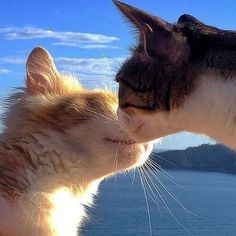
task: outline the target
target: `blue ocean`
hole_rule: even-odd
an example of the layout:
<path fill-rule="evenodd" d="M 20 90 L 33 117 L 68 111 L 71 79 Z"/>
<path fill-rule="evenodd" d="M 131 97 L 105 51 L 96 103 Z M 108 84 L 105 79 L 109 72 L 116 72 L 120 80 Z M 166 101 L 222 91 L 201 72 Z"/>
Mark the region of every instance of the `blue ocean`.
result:
<path fill-rule="evenodd" d="M 138 174 L 132 174 L 120 175 L 109 179 L 103 182 L 100 187 L 99 193 L 96 199 L 94 208 L 88 210 L 90 217 L 88 221 L 83 227 L 81 234 L 85 236 L 183 236 L 187 235 L 208 236 L 232 236 L 236 235 L 236 175 L 209 172 L 179 171 L 170 171 L 166 172 L 152 172 L 152 184 L 151 177 L 144 177 L 141 181 Z M 154 175 L 156 176 L 154 181 Z"/>

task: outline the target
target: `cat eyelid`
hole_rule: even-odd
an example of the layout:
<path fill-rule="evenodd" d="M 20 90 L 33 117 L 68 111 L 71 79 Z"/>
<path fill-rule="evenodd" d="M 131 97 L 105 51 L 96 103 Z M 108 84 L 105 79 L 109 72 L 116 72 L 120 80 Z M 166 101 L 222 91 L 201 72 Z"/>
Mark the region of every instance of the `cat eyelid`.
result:
<path fill-rule="evenodd" d="M 121 108 L 126 108 L 131 107 L 142 110 L 147 112 L 151 112 L 156 111 L 156 106 L 155 108 L 153 107 L 145 106 L 141 106 L 128 103 L 124 103 L 126 104 L 120 105 Z"/>
<path fill-rule="evenodd" d="M 136 88 L 131 85 L 128 81 L 123 80 L 119 80 L 119 84 L 121 82 L 122 83 L 130 89 L 134 91 L 134 92 L 141 93 L 145 93 L 150 91 L 150 89 L 148 88 L 145 89 L 145 88 L 138 87 Z"/>
<path fill-rule="evenodd" d="M 122 83 L 129 88 L 134 91 L 139 93 L 143 93 L 148 92 L 149 89 L 141 89 L 140 87 L 136 88 L 130 84 L 127 80 L 123 80 L 121 76 L 117 76 L 115 79 L 116 82 L 121 83 Z"/>

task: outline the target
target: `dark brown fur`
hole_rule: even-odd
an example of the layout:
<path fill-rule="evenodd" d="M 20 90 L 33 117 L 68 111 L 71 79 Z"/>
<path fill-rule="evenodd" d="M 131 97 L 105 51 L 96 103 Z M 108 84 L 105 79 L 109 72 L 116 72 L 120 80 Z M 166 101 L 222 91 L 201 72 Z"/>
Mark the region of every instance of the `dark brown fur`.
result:
<path fill-rule="evenodd" d="M 114 1 L 115 4 L 128 19 L 139 31 L 139 41 L 137 46 L 133 49 L 131 57 L 123 64 L 116 77 L 120 85 L 119 90 L 119 103 L 122 108 L 131 106 L 145 110 L 157 110 L 155 109 L 168 110 L 178 107 L 182 104 L 185 98 L 193 91 L 196 81 L 201 74 L 208 73 L 220 74 L 225 78 L 232 78 L 236 73 L 236 32 L 232 31 L 222 30 L 206 25 L 190 15 L 182 15 L 179 19 L 177 24 L 170 24 L 159 18 L 148 14 L 138 9 L 118 1 Z"/>

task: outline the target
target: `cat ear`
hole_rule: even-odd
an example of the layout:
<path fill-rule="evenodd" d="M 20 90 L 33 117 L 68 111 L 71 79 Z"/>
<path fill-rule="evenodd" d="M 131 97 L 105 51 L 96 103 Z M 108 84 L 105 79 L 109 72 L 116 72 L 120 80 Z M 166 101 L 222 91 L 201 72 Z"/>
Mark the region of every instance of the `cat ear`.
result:
<path fill-rule="evenodd" d="M 53 60 L 51 56 L 47 51 L 47 50 L 41 47 L 36 47 L 30 54 L 27 60 L 26 67 L 26 78 L 27 90 L 27 94 L 31 95 L 40 94 L 44 94 L 54 92 L 57 87 L 58 81 L 58 76 L 59 74 L 57 70 Z"/>
<path fill-rule="evenodd" d="M 159 57 L 166 57 L 172 61 L 177 61 L 183 53 L 183 40 L 178 33 L 177 34 L 173 28 L 173 25 L 169 23 L 158 17 L 155 17 L 143 11 L 129 5 L 116 0 L 113 0 L 114 3 L 129 21 L 139 30 L 140 38 L 140 46 L 144 49 L 145 53 L 152 57 L 158 56 Z"/>
<path fill-rule="evenodd" d="M 128 19 L 131 23 L 141 31 L 146 33 L 151 32 L 153 32 L 153 30 L 167 31 L 171 31 L 172 27 L 172 25 L 158 17 L 155 17 L 139 9 L 129 5 L 116 0 L 113 0 L 114 3 L 118 8 Z"/>

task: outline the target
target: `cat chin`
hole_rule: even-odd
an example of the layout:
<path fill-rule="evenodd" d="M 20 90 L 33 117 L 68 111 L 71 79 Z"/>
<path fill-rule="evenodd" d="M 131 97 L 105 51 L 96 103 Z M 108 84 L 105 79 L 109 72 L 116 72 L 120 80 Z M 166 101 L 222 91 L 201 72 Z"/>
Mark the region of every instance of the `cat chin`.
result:
<path fill-rule="evenodd" d="M 136 160 L 135 164 L 128 168 L 129 169 L 133 169 L 131 168 L 142 166 L 148 158 L 151 153 L 153 149 L 153 143 L 151 142 L 147 142 L 149 143 L 144 143 L 142 144 L 143 148 L 142 146 L 143 149 L 139 155 L 139 156 Z"/>
<path fill-rule="evenodd" d="M 152 142 L 148 142 L 150 143 L 142 143 L 138 144 L 136 143 L 132 145 L 121 146 L 120 149 L 120 151 L 117 156 L 117 170 L 122 171 L 127 170 L 143 165 L 148 158 L 153 148 L 153 146 Z"/>

